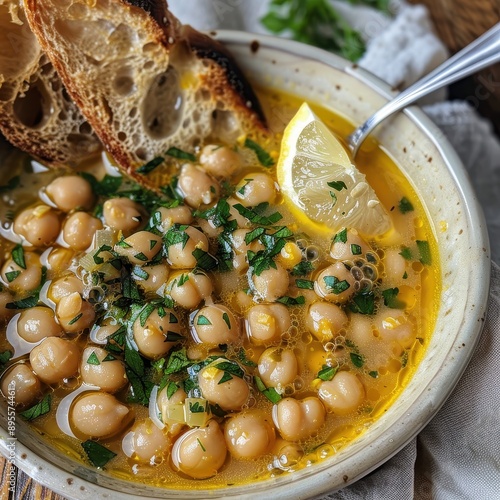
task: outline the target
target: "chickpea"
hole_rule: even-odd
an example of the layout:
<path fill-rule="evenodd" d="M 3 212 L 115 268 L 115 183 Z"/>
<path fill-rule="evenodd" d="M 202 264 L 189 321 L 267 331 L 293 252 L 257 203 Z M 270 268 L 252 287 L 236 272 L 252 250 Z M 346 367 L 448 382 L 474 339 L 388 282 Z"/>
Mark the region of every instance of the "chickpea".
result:
<path fill-rule="evenodd" d="M 87 438 L 107 438 L 116 435 L 124 430 L 133 418 L 133 413 L 128 407 L 119 401 L 113 396 L 104 392 L 90 391 L 77 398 L 70 409 L 69 416 L 70 422 L 76 435 Z"/>
<path fill-rule="evenodd" d="M 7 304 L 11 303 L 14 299 L 10 292 L 6 290 L 2 290 L 4 291 L 0 291 L 0 321 L 9 319 L 13 316 L 16 311 L 12 309 L 7 308 Z"/>
<path fill-rule="evenodd" d="M 397 249 L 390 249 L 385 252 L 384 264 L 385 270 L 388 279 L 392 281 L 400 282 L 403 278 L 406 271 L 406 262 L 404 258 Z"/>
<path fill-rule="evenodd" d="M 265 202 L 272 204 L 275 202 L 277 195 L 277 188 L 275 182 L 272 177 L 267 174 L 255 172 L 246 175 L 245 178 L 240 181 L 236 187 L 235 195 L 242 205 L 246 207 L 255 206 Z"/>
<path fill-rule="evenodd" d="M 75 293 L 83 294 L 83 285 L 82 281 L 73 274 L 69 274 L 58 279 L 53 281 L 50 286 L 48 292 L 48 296 L 53 302 L 57 304 L 62 298 Z"/>
<path fill-rule="evenodd" d="M 359 314 L 355 314 L 351 317 L 349 330 L 345 339 L 351 341 L 359 350 L 359 354 L 364 358 L 364 367 L 368 371 L 377 371 L 387 366 L 393 356 L 394 347 L 390 343 L 386 342 L 379 336 L 375 336 L 375 332 L 372 324 L 371 317 Z M 401 354 L 402 349 L 398 347 L 396 355 Z"/>
<path fill-rule="evenodd" d="M 297 376 L 298 372 L 298 361 L 292 349 L 284 349 L 280 347 L 273 347 L 265 350 L 260 357 L 258 364 L 258 369 L 259 375 L 264 383 L 268 387 L 283 387 L 293 383 Z"/>
<path fill-rule="evenodd" d="M 196 249 L 200 249 L 204 251 L 208 251 L 208 240 L 204 233 L 192 226 L 181 225 L 171 229 L 171 231 L 175 231 L 176 235 L 183 238 L 183 241 L 167 246 L 168 261 L 171 267 L 178 269 L 194 268 L 197 264 L 197 261 L 193 253 Z"/>
<path fill-rule="evenodd" d="M 140 287 L 146 292 L 153 293 L 157 293 L 160 288 L 166 284 L 170 271 L 169 267 L 166 263 L 157 264 L 146 266 L 141 268 L 140 273 L 134 271 L 132 276 Z"/>
<path fill-rule="evenodd" d="M 81 176 L 75 175 L 68 175 L 54 179 L 46 188 L 46 192 L 57 207 L 64 212 L 69 212 L 76 209 L 85 210 L 91 210 L 95 198 L 90 183 Z"/>
<path fill-rule="evenodd" d="M 52 249 L 47 257 L 47 267 L 52 271 L 59 274 L 66 270 L 70 265 L 74 256 L 74 251 L 68 248 L 61 247 Z"/>
<path fill-rule="evenodd" d="M 347 230 L 343 229 L 337 233 L 333 240 L 330 250 L 330 256 L 335 260 L 352 260 L 357 258 L 355 257 L 365 257 L 367 253 L 370 253 L 375 260 L 376 255 L 366 241 L 358 234 L 356 230 L 352 229 Z"/>
<path fill-rule="evenodd" d="M 321 399 L 330 411 L 337 415 L 346 415 L 356 410 L 361 404 L 365 397 L 365 393 L 364 386 L 355 374 L 347 371 L 341 371 L 336 374 L 332 380 L 328 381 L 324 381 L 319 385 L 318 394 Z"/>
<path fill-rule="evenodd" d="M 68 333 L 76 333 L 91 326 L 95 318 L 95 312 L 93 307 L 90 303 L 83 299 L 79 292 L 74 292 L 61 298 L 56 306 L 56 315 L 59 322 L 63 329 Z"/>
<path fill-rule="evenodd" d="M 254 240 L 248 244 L 245 242 L 245 238 L 249 231 L 245 229 L 237 229 L 232 234 L 231 239 L 234 252 L 233 265 L 234 269 L 245 271 L 248 267 L 248 263 L 247 252 L 249 251 L 257 252 L 264 249 L 264 247 L 260 241 Z"/>
<path fill-rule="evenodd" d="M 223 231 L 223 227 L 216 227 L 213 222 L 213 221 L 209 219 L 197 218 L 195 222 L 196 227 L 199 227 L 202 232 L 209 238 L 215 240 Z"/>
<path fill-rule="evenodd" d="M 225 427 L 224 432 L 227 447 L 233 457 L 240 459 L 256 459 L 270 452 L 275 442 L 275 430 L 272 421 L 269 421 L 264 412 L 256 410 L 238 414 L 230 418 Z"/>
<path fill-rule="evenodd" d="M 176 304 L 186 309 L 191 310 L 197 307 L 201 301 L 207 298 L 212 294 L 213 288 L 212 282 L 208 276 L 198 271 L 196 273 L 186 271 L 172 274 L 167 284 L 167 289 L 171 297 Z"/>
<path fill-rule="evenodd" d="M 30 252 L 24 252 L 24 258 L 25 268 L 20 266 L 11 258 L 6 260 L 2 268 L 2 278 L 13 292 L 22 293 L 30 292 L 39 286 L 42 280 L 42 268 L 40 264 L 40 258 L 36 253 Z"/>
<path fill-rule="evenodd" d="M 204 398 L 214 404 L 218 404 L 223 410 L 232 411 L 240 410 L 243 405 L 247 402 L 250 392 L 248 385 L 243 379 L 235 375 L 230 379 L 222 383 L 220 383 L 225 374 L 224 370 L 217 367 L 223 363 L 227 363 L 227 360 L 220 358 L 202 369 L 198 375 L 198 383 Z"/>
<path fill-rule="evenodd" d="M 123 197 L 105 200 L 103 207 L 103 216 L 105 224 L 114 230 L 118 231 L 122 231 L 125 236 L 127 236 L 145 225 L 147 214 L 143 206 L 128 198 Z"/>
<path fill-rule="evenodd" d="M 28 342 L 35 343 L 40 341 L 47 337 L 55 336 L 60 337 L 63 333 L 61 326 L 56 322 L 53 310 L 47 307 L 37 306 L 22 311 L 17 322 L 17 331 L 20 337 Z"/>
<path fill-rule="evenodd" d="M 181 337 L 182 328 L 178 318 L 172 309 L 164 309 L 161 317 L 157 308 L 144 321 L 140 314 L 133 324 L 133 336 L 139 350 L 143 355 L 151 359 L 156 359 L 167 354 Z"/>
<path fill-rule="evenodd" d="M 154 226 L 164 233 L 175 224 L 184 225 L 188 225 L 192 223 L 193 219 L 192 213 L 190 208 L 184 205 L 179 205 L 179 206 L 170 208 L 162 207 L 157 208 L 153 214 L 151 219 Z"/>
<path fill-rule="evenodd" d="M 247 314 L 247 319 L 246 323 L 248 336 L 253 343 L 258 344 L 270 344 L 279 341 L 284 333 L 290 328 L 291 324 L 290 314 L 286 306 L 278 303 L 277 304 L 261 305 L 256 305 L 250 308 Z"/>
<path fill-rule="evenodd" d="M 273 302 L 286 294 L 289 284 L 289 279 L 287 271 L 280 264 L 276 264 L 276 269 L 272 267 L 261 272 L 260 275 L 253 274 L 252 279 L 253 289 L 257 297 L 267 302 Z"/>
<path fill-rule="evenodd" d="M 195 479 L 206 479 L 215 475 L 225 462 L 227 451 L 223 433 L 221 431 L 219 425 L 215 420 L 211 420 L 205 428 L 195 428 L 188 431 L 181 435 L 175 442 L 172 451 L 172 461 L 174 466 L 183 473 Z"/>
<path fill-rule="evenodd" d="M 242 162 L 241 157 L 237 151 L 226 146 L 212 145 L 207 145 L 202 149 L 199 161 L 204 170 L 209 174 L 217 177 L 226 179 L 232 176 L 236 171 L 240 169 Z"/>
<path fill-rule="evenodd" d="M 300 441 L 313 435 L 321 428 L 325 421 L 326 413 L 324 406 L 317 397 L 312 396 L 299 400 L 290 397 L 282 399 L 273 407 L 273 420 L 276 427 L 283 438 L 288 441 Z"/>
<path fill-rule="evenodd" d="M 25 268 L 20 266 L 11 258 L 7 259 L 3 265 L 1 275 L 4 282 L 8 284 L 9 289 L 18 293 L 24 293 L 32 291 L 40 285 L 42 277 L 42 271 L 38 254 L 31 252 L 24 252 Z"/>
<path fill-rule="evenodd" d="M 302 251 L 296 243 L 289 241 L 284 246 L 278 255 L 276 261 L 282 265 L 285 269 L 290 270 L 302 261 Z"/>
<path fill-rule="evenodd" d="M 77 212 L 67 217 L 63 227 L 63 239 L 69 247 L 77 251 L 82 251 L 87 249 L 92 243 L 95 232 L 103 228 L 102 222 L 98 219 L 85 212 Z"/>
<path fill-rule="evenodd" d="M 4 374 L 1 383 L 1 390 L 5 398 L 8 398 L 10 391 L 14 390 L 15 394 L 14 401 L 16 406 L 21 407 L 28 407 L 41 395 L 42 389 L 39 378 L 35 375 L 28 364 L 24 363 L 17 363 Z"/>
<path fill-rule="evenodd" d="M 29 356 L 31 366 L 36 375 L 44 382 L 48 384 L 56 384 L 68 378 L 75 376 L 77 372 L 81 353 L 78 347 L 70 341 L 56 337 L 47 337 L 38 346 L 34 347 Z"/>
<path fill-rule="evenodd" d="M 239 323 L 234 316 L 230 309 L 222 305 L 207 305 L 199 310 L 193 319 L 192 326 L 192 331 L 194 339 L 198 342 L 215 346 L 221 344 L 229 344 L 237 341 L 239 337 Z"/>
<path fill-rule="evenodd" d="M 123 362 L 109 355 L 107 351 L 98 347 L 87 347 L 83 352 L 80 367 L 80 374 L 84 383 L 100 387 L 102 391 L 113 393 L 119 390 L 126 384 L 128 380 Z"/>
<path fill-rule="evenodd" d="M 342 304 L 351 298 L 355 291 L 354 284 L 354 278 L 341 261 L 329 266 L 320 272 L 314 284 L 314 290 L 318 296 L 330 302 Z"/>
<path fill-rule="evenodd" d="M 206 171 L 199 167 L 191 164 L 185 164 L 182 168 L 178 180 L 178 187 L 182 194 L 185 203 L 191 207 L 196 208 L 205 205 L 209 205 L 218 199 L 220 191 L 219 185 Z"/>
<path fill-rule="evenodd" d="M 150 418 L 146 418 L 135 423 L 131 429 L 124 437 L 122 441 L 122 449 L 126 456 L 137 462 L 152 465 L 156 465 L 161 463 L 170 446 L 170 439 L 163 431 L 156 426 Z"/>
<path fill-rule="evenodd" d="M 415 341 L 416 337 L 415 329 L 404 312 L 392 309 L 386 309 L 377 314 L 374 323 L 381 339 L 387 342 L 394 344 L 399 347 L 399 354 L 405 349 L 411 347 Z"/>
<path fill-rule="evenodd" d="M 59 234 L 61 226 L 59 214 L 47 205 L 40 205 L 34 208 L 30 208 L 23 211 L 17 216 L 14 222 L 14 232 L 21 236 L 34 246 L 41 247 L 48 246 L 56 240 Z"/>
<path fill-rule="evenodd" d="M 337 335 L 339 331 L 347 325 L 348 319 L 344 311 L 338 306 L 334 304 L 319 301 L 310 305 L 305 320 L 306 327 L 314 336 L 314 337 L 322 342 L 326 342 L 331 340 Z"/>
<path fill-rule="evenodd" d="M 117 243 L 114 249 L 118 254 L 127 258 L 131 264 L 142 265 L 151 261 L 158 253 L 162 247 L 162 237 L 148 231 L 139 231 L 126 238 L 123 243 Z"/>

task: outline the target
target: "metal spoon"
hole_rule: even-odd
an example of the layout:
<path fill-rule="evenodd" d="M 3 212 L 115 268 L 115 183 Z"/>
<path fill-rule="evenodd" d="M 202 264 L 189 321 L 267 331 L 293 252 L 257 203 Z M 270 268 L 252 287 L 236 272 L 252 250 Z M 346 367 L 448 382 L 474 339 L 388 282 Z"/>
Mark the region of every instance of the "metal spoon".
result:
<path fill-rule="evenodd" d="M 463 78 L 495 63 L 500 61 L 500 23 L 497 23 L 494 27 L 442 64 L 430 73 L 409 87 L 377 111 L 352 133 L 348 138 L 348 143 L 354 158 L 362 143 L 374 128 L 389 116 L 430 93 L 440 88 Z"/>

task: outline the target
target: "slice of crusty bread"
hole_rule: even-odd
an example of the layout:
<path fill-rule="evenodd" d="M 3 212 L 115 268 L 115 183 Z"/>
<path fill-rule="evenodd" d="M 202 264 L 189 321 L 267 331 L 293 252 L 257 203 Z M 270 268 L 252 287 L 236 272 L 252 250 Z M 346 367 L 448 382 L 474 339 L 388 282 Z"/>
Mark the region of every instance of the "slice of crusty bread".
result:
<path fill-rule="evenodd" d="M 168 10 L 166 0 L 24 0 L 30 26 L 60 75 L 71 97 L 78 105 L 107 149 L 130 175 L 137 176 L 136 169 L 147 162 L 164 154 L 171 146 L 191 151 L 206 138 L 216 136 L 229 143 L 244 131 L 253 127 L 264 127 L 264 118 L 257 99 L 231 56 L 221 44 L 187 26 L 183 26 Z M 155 170 L 156 182 L 150 177 L 145 181 L 156 184 L 159 173 Z"/>
<path fill-rule="evenodd" d="M 35 36 L 30 29 L 21 6 L 17 0 L 0 0 L 0 130 L 11 143 L 47 164 L 59 166 L 71 166 L 98 152 L 101 147 L 98 139 L 78 108 L 69 98 L 60 79 L 49 60 L 42 50 Z"/>

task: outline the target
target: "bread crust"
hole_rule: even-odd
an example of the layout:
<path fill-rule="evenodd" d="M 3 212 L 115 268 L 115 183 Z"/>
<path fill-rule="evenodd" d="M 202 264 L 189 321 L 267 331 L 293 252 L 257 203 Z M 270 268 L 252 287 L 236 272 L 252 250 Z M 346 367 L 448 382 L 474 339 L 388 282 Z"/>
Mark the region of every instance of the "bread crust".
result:
<path fill-rule="evenodd" d="M 76 105 L 70 100 L 58 75 L 28 26 L 22 6 L 15 0 L 0 0 L 0 131 L 15 146 L 47 165 L 62 167 L 70 167 L 98 153 L 101 148 L 100 142 Z"/>
<path fill-rule="evenodd" d="M 221 44 L 187 26 L 182 26 L 170 12 L 165 0 L 25 0 L 28 21 L 40 44 L 57 70 L 71 97 L 80 108 L 108 151 L 128 174 L 153 187 L 158 187 L 158 179 L 165 179 L 161 167 L 146 178 L 136 173 L 138 167 L 163 154 L 171 147 L 192 151 L 208 137 L 230 143 L 243 132 L 252 129 L 265 129 L 265 120 L 257 98 L 230 54 Z"/>

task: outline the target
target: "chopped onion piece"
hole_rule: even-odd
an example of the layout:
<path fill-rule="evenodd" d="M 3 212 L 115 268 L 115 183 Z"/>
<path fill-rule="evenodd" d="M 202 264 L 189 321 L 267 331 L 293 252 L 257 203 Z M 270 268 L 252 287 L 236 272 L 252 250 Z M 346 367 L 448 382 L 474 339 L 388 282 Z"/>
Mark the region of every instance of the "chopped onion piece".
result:
<path fill-rule="evenodd" d="M 160 412 L 157 404 L 158 386 L 154 386 L 151 392 L 149 402 L 149 416 L 152 422 L 160 429 L 165 429 L 165 424 L 159 419 Z"/>
<path fill-rule="evenodd" d="M 186 398 L 184 404 L 185 418 L 186 424 L 190 427 L 205 427 L 209 419 L 210 414 L 210 410 L 209 405 L 207 400 L 202 398 Z"/>

